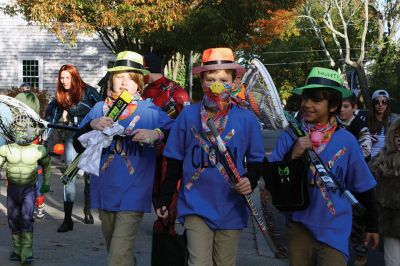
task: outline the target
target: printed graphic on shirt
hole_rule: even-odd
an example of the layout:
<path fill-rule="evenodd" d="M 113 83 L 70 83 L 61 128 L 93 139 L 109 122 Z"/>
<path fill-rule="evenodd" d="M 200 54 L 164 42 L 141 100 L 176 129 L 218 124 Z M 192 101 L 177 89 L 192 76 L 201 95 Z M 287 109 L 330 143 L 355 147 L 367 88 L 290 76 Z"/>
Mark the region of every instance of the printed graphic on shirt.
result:
<path fill-rule="evenodd" d="M 115 138 L 115 145 L 107 148 L 105 152 L 107 154 L 109 154 L 108 157 L 101 168 L 102 172 L 106 171 L 109 166 L 114 159 L 115 155 L 117 154 L 121 156 L 130 174 L 133 175 L 134 171 L 133 165 L 128 157 L 131 156 L 139 157 L 142 156 L 144 147 L 137 142 L 133 142 L 130 138 Z"/>
<path fill-rule="evenodd" d="M 221 163 L 221 157 L 216 147 L 208 145 L 205 140 L 198 132 L 193 126 L 191 130 L 199 144 L 193 146 L 191 155 L 193 168 L 196 168 L 195 172 L 185 186 L 189 191 L 194 184 L 194 182 L 198 180 L 203 172 L 207 168 L 212 168 L 217 167 L 218 171 L 222 174 L 225 180 L 230 183 L 228 175 L 224 167 Z M 234 130 L 233 129 L 224 137 L 223 141 L 226 143 L 229 140 L 234 136 Z M 233 154 L 227 146 L 227 150 L 230 155 L 235 162 L 237 158 L 237 149 L 235 146 Z"/>

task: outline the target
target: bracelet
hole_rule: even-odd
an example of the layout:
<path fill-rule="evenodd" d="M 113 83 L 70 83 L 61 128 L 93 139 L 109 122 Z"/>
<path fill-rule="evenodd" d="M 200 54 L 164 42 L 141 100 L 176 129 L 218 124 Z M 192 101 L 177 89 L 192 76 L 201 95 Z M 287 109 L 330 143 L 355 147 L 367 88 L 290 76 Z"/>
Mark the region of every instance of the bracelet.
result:
<path fill-rule="evenodd" d="M 159 137 L 157 141 L 156 142 L 156 143 L 160 143 L 164 138 L 164 134 L 161 129 L 157 128 L 155 129 L 154 129 L 158 134 Z"/>

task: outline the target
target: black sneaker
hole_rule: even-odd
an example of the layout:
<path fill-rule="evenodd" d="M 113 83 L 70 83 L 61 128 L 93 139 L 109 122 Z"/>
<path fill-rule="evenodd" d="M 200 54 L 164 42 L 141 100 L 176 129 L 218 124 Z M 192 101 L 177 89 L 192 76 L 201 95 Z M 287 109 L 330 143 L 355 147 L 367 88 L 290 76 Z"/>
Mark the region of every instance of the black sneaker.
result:
<path fill-rule="evenodd" d="M 33 256 L 30 256 L 26 258 L 24 263 L 21 264 L 23 265 L 28 265 L 32 264 L 34 260 Z"/>
<path fill-rule="evenodd" d="M 84 221 L 85 224 L 94 224 L 94 219 L 92 215 L 90 214 L 85 214 Z"/>
<path fill-rule="evenodd" d="M 14 252 L 13 251 L 9 258 L 11 261 L 20 261 L 20 256 Z"/>

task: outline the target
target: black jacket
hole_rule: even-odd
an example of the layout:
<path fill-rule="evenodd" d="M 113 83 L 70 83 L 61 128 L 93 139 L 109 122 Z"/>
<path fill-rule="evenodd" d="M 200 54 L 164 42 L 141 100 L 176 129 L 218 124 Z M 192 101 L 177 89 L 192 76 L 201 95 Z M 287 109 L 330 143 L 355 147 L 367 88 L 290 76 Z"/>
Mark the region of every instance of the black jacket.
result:
<path fill-rule="evenodd" d="M 78 126 L 81 121 L 97 102 L 102 100 L 101 96 L 96 89 L 88 85 L 85 87 L 85 91 L 81 101 L 67 109 L 68 114 L 70 121 L 74 126 Z M 50 102 L 46 112 L 46 120 L 52 123 L 57 123 L 62 116 L 63 110 L 60 106 L 58 106 L 55 98 Z"/>

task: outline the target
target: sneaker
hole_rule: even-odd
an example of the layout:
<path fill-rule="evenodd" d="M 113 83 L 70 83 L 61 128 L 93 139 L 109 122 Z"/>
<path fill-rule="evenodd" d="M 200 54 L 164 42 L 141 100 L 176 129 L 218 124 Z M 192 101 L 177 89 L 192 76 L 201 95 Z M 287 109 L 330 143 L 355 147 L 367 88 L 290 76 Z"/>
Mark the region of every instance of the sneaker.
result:
<path fill-rule="evenodd" d="M 32 264 L 34 260 L 33 256 L 31 256 L 27 258 L 26 259 L 22 265 L 28 265 Z"/>
<path fill-rule="evenodd" d="M 94 219 L 92 215 L 93 214 L 85 214 L 84 221 L 85 224 L 94 224 Z"/>
<path fill-rule="evenodd" d="M 366 266 L 367 264 L 367 256 L 365 255 L 358 255 L 355 257 L 354 264 L 352 265 L 357 266 Z"/>
<path fill-rule="evenodd" d="M 355 253 L 354 256 L 355 257 L 353 265 L 356 266 L 363 266 L 367 265 L 367 261 L 368 257 L 367 255 L 368 249 L 365 245 L 359 244 L 357 244 L 353 246 L 353 248 Z"/>
<path fill-rule="evenodd" d="M 37 211 L 36 216 L 38 219 L 42 219 L 45 215 L 45 204 L 43 204 L 37 208 Z"/>
<path fill-rule="evenodd" d="M 13 251 L 9 258 L 11 261 L 20 261 L 20 259 L 21 259 L 19 255 L 14 252 Z"/>

